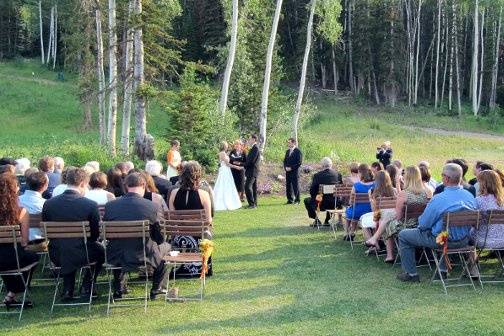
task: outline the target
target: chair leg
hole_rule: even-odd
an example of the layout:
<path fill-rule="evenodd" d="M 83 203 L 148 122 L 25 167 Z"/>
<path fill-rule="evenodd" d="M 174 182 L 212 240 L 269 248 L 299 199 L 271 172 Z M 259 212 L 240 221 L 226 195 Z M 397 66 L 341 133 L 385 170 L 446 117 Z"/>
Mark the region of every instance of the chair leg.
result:
<path fill-rule="evenodd" d="M 54 309 L 57 295 L 60 282 L 60 270 L 57 270 L 57 277 L 56 281 L 54 294 L 53 296 L 53 300 L 51 308 L 51 316 L 53 313 Z"/>
<path fill-rule="evenodd" d="M 150 299 L 148 288 L 149 282 L 149 278 L 148 274 L 147 267 L 145 267 L 145 285 L 144 302 L 144 313 L 148 312 L 147 311 L 148 300 Z"/>
<path fill-rule="evenodd" d="M 472 286 L 475 291 L 476 291 L 476 288 L 473 280 L 471 276 L 470 270 L 467 262 L 463 254 L 462 253 L 458 253 L 460 261 L 461 261 L 463 269 L 462 275 L 462 277 L 465 273 L 469 279 Z"/>
<path fill-rule="evenodd" d="M 110 275 L 112 272 L 112 270 L 110 269 L 106 269 L 107 276 L 108 280 L 109 288 L 108 298 L 107 307 L 107 315 L 111 314 L 110 313 L 111 303 L 113 297 L 112 290 L 112 280 Z"/>
<path fill-rule="evenodd" d="M 95 269 L 93 266 L 91 269 L 91 266 L 89 270 L 90 272 L 91 280 L 91 284 L 89 300 L 89 307 L 88 311 L 91 311 L 91 307 L 92 303 L 93 294 L 95 283 L 94 279 L 95 277 Z"/>
<path fill-rule="evenodd" d="M 21 304 L 19 316 L 18 321 L 20 321 L 21 320 L 24 309 L 24 306 L 26 299 L 28 291 L 28 284 L 30 283 L 31 271 L 29 271 L 28 274 L 27 279 L 25 280 L 23 275 L 20 275 L 22 279 L 24 286 L 25 287 Z"/>
<path fill-rule="evenodd" d="M 447 290 L 445 282 L 441 272 L 440 265 L 441 258 L 445 257 L 443 256 L 445 255 L 441 254 L 440 259 L 437 258 L 435 251 L 432 251 L 434 258 L 436 269 L 431 279 L 431 281 L 434 281 L 434 278 L 436 274 L 437 273 L 442 284 L 445 295 L 447 295 Z"/>

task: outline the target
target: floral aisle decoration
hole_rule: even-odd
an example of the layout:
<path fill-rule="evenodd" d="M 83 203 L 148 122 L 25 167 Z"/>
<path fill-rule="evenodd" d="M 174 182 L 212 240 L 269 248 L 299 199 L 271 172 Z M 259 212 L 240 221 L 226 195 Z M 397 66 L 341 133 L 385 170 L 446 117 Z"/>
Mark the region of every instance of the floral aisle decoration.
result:
<path fill-rule="evenodd" d="M 202 266 L 201 275 L 200 277 L 202 278 L 207 274 L 208 270 L 208 261 L 212 254 L 214 249 L 214 242 L 208 239 L 202 239 L 199 244 L 199 246 L 202 256 Z"/>
<path fill-rule="evenodd" d="M 452 268 L 447 252 L 448 252 L 448 238 L 449 236 L 448 231 L 442 231 L 437 235 L 436 239 L 436 243 L 439 245 L 443 246 L 443 253 L 448 270 L 451 270 Z"/>

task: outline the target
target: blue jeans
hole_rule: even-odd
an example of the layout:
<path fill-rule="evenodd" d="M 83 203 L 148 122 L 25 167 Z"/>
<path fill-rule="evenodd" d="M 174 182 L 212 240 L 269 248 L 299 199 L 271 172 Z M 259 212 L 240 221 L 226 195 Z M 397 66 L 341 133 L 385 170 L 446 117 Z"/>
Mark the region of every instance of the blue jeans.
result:
<path fill-rule="evenodd" d="M 399 234 L 399 250 L 401 258 L 401 266 L 405 272 L 411 275 L 417 274 L 416 268 L 415 249 L 419 247 L 423 247 L 435 249 L 442 247 L 436 243 L 436 237 L 429 231 L 420 231 L 417 227 L 412 229 L 404 229 Z M 449 248 L 458 248 L 467 246 L 468 242 L 467 238 L 454 242 L 449 242 Z M 445 259 L 443 257 L 440 264 L 440 271 L 446 271 Z"/>

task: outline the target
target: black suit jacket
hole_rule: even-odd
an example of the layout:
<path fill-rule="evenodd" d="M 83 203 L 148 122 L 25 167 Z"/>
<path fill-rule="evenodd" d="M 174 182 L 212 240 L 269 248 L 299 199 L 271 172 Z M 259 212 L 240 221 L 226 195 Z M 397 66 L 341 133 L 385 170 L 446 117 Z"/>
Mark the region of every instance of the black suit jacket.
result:
<path fill-rule="evenodd" d="M 290 154 L 290 150 L 287 150 L 284 158 L 283 165 L 284 163 L 284 168 L 289 167 L 290 167 L 292 172 L 297 172 L 297 170 L 301 167 L 302 161 L 302 153 L 297 147 L 293 149 L 292 154 Z"/>
<path fill-rule="evenodd" d="M 383 165 L 385 169 L 388 165 L 390 165 L 393 153 L 393 152 L 391 148 L 390 148 L 386 150 L 380 149 L 376 155 L 376 157 Z"/>
<path fill-rule="evenodd" d="M 258 177 L 259 173 L 260 154 L 259 151 L 257 144 L 255 144 L 250 150 L 248 154 L 247 153 L 246 161 L 244 165 L 245 169 L 245 173 L 246 177 Z"/>
<path fill-rule="evenodd" d="M 129 193 L 117 199 L 106 204 L 103 221 L 131 221 L 148 220 L 150 223 L 150 233 L 151 239 L 146 240 L 146 252 L 147 262 L 154 267 L 158 267 L 162 260 L 162 256 L 157 245 L 163 243 L 164 239 L 157 221 L 157 216 L 158 210 L 156 204 L 146 199 L 135 193 Z M 131 239 L 111 240 L 107 246 L 107 261 L 113 265 L 122 267 L 126 270 L 132 270 L 143 264 L 142 239 L 133 238 Z"/>
<path fill-rule="evenodd" d="M 155 185 L 158 190 L 160 195 L 164 198 L 162 199 L 167 200 L 168 193 L 172 186 L 172 184 L 170 181 L 159 176 L 153 176 L 153 178 Z"/>
<path fill-rule="evenodd" d="M 316 197 L 319 192 L 320 185 L 325 185 L 342 184 L 342 178 L 341 174 L 332 169 L 326 169 L 317 173 L 313 176 L 312 183 L 310 189 L 310 193 L 312 202 L 315 202 Z M 335 205 L 335 198 L 333 194 L 328 194 L 323 196 L 321 207 L 325 209 L 333 209 Z"/>
<path fill-rule="evenodd" d="M 90 234 L 89 243 L 96 242 L 99 236 L 99 226 L 100 218 L 97 203 L 82 196 L 75 190 L 67 190 L 62 194 L 48 200 L 44 203 L 42 214 L 42 221 L 63 222 L 89 221 L 90 229 Z M 82 239 L 52 239 L 49 244 L 49 251 L 51 258 L 57 265 L 61 266 L 61 273 L 65 275 L 77 270 L 87 263 L 85 252 L 85 247 Z"/>

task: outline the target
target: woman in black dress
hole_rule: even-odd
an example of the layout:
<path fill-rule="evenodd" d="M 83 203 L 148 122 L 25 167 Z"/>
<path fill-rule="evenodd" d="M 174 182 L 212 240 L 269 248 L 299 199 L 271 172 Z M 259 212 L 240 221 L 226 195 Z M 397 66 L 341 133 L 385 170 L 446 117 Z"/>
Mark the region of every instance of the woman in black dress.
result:
<path fill-rule="evenodd" d="M 39 260 L 39 256 L 34 252 L 24 250 L 28 243 L 29 233 L 28 215 L 26 209 L 19 207 L 17 194 L 19 189 L 15 175 L 8 172 L 0 174 L 0 198 L 2 202 L 0 209 L 0 225 L 20 225 L 21 229 L 21 242 L 17 247 L 19 259 L 19 266 L 23 268 Z M 1 276 L 7 290 L 7 294 L 3 302 L 8 307 L 19 303 L 16 299 L 16 294 L 24 292 L 25 288 L 23 280 L 17 276 Z M 16 253 L 13 244 L 0 244 L 0 271 L 5 271 L 17 269 Z M 24 272 L 23 275 L 25 281 L 32 278 L 32 273 L 36 269 L 32 267 L 31 271 Z M 34 305 L 30 301 L 26 300 L 23 308 L 30 308 Z"/>
<path fill-rule="evenodd" d="M 212 224 L 212 215 L 210 194 L 201 188 L 200 185 L 202 174 L 202 169 L 198 162 L 194 161 L 189 161 L 184 166 L 180 178 L 180 188 L 174 190 L 171 194 L 169 202 L 169 210 L 200 210 L 204 209 L 209 224 Z M 181 248 L 185 248 L 193 250 L 198 250 L 199 246 L 199 239 L 192 236 L 176 236 L 170 244 L 176 249 Z M 202 266 L 201 262 L 198 263 L 186 264 L 173 271 L 177 277 L 195 277 L 200 275 Z M 208 276 L 212 275 L 212 263 L 210 258 L 208 262 Z M 203 238 L 211 239 L 211 233 L 209 233 Z"/>
<path fill-rule="evenodd" d="M 238 166 L 243 166 L 246 161 L 246 155 L 243 150 L 243 146 L 241 140 L 236 140 L 234 143 L 234 149 L 231 151 L 229 156 L 230 160 L 230 164 Z M 241 170 L 233 168 L 231 168 L 232 173 L 235 185 L 238 192 L 240 196 L 241 201 L 244 202 L 244 190 L 245 174 L 245 170 Z"/>

